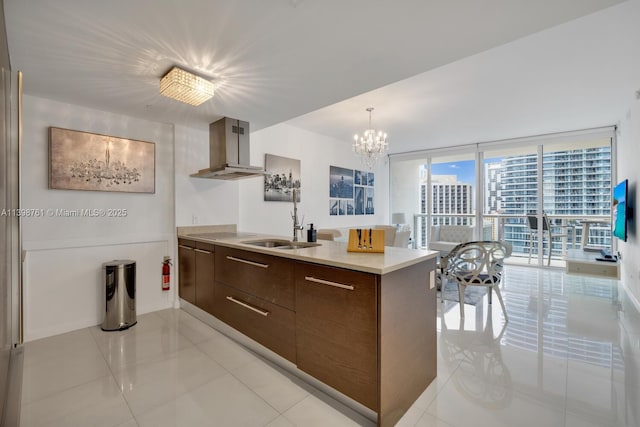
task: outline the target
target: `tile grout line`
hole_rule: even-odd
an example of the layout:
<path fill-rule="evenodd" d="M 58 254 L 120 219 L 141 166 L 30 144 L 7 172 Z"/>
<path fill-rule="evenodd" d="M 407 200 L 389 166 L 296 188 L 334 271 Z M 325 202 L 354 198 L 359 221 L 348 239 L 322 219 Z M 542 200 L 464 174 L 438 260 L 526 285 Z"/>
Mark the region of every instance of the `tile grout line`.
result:
<path fill-rule="evenodd" d="M 104 374 L 88 380 L 50 393 L 39 398 L 22 405 L 20 406 L 27 406 L 45 399 L 49 398 L 53 396 L 73 389 L 80 386 L 83 386 L 91 382 L 101 378 L 108 377 L 110 373 L 111 372 Z M 25 366 L 22 371 L 25 371 L 33 366 Z M 98 352 L 103 359 L 105 359 L 101 352 L 98 348 Z M 29 351 L 26 345 L 25 347 L 25 353 Z M 24 398 L 24 392 L 25 388 L 23 386 L 22 389 L 23 396 Z M 23 380 L 23 384 L 24 385 L 24 378 Z"/>
<path fill-rule="evenodd" d="M 279 417 L 283 417 L 290 423 L 295 425 L 292 421 L 287 418 L 284 413 L 309 397 L 310 393 L 305 390 L 307 394 L 299 401 L 295 403 L 285 410 L 286 411 L 281 412 L 258 394 L 255 390 L 235 375 L 232 370 L 229 370 L 218 362 L 214 357 L 198 347 L 198 345 L 208 341 L 215 341 L 214 337 L 197 344 L 194 342 L 194 346 L 208 358 L 218 364 L 237 381 L 244 386 L 253 394 L 275 411 L 277 414 L 275 417 L 264 424 L 265 426 L 274 421 Z M 231 340 L 233 343 L 241 346 L 243 350 L 247 351 L 256 357 L 260 361 L 268 364 L 268 361 L 236 341 L 197 318 L 185 312 L 198 321 L 220 334 L 225 338 Z M 250 361 L 245 364 L 238 366 L 233 371 L 244 368 L 254 361 Z"/>
<path fill-rule="evenodd" d="M 566 427 L 567 425 L 567 403 L 568 399 L 569 381 L 569 349 L 568 351 L 569 343 L 569 338 L 567 335 L 567 342 L 566 365 L 565 382 L 564 397 L 564 407 L 563 422 L 563 426 Z"/>
<path fill-rule="evenodd" d="M 265 424 L 266 425 L 272 422 L 276 419 L 281 416 L 291 423 L 295 425 L 295 423 L 285 416 L 285 413 L 305 400 L 311 397 L 314 394 L 303 387 L 306 394 L 302 399 L 293 404 L 285 410 L 281 412 L 261 396 L 251 387 L 234 374 L 234 371 L 242 369 L 256 361 L 250 361 L 231 370 L 226 369 L 224 366 L 220 365 L 235 379 L 249 390 L 271 408 L 279 415 Z M 194 318 L 213 330 L 217 332 L 224 338 L 229 340 L 235 344 L 238 345 L 245 351 L 256 357 L 256 359 L 269 366 L 273 363 L 261 355 L 246 347 L 241 343 L 221 332 L 204 322 L 194 317 Z M 213 361 L 220 364 L 215 358 L 202 350 L 196 345 L 197 348 Z M 309 384 L 306 385 L 319 393 L 325 395 L 333 400 L 334 399 L 327 395 L 325 393 Z M 352 419 L 337 409 L 336 410 L 346 417 Z M 277 363 L 272 368 L 277 370 Z M 207 341 L 216 340 L 213 338 Z M 284 375 L 280 371 L 279 374 Z"/>
<path fill-rule="evenodd" d="M 429 409 L 434 403 L 437 400 L 438 396 L 445 387 L 450 381 L 452 377 L 458 369 L 460 365 L 461 361 L 458 361 L 455 368 L 451 372 L 443 384 L 441 389 L 439 391 L 436 386 L 436 392 L 433 398 L 426 407 L 423 411 L 422 415 L 427 414 L 431 415 L 438 420 L 443 422 L 446 424 L 451 424 L 428 411 Z M 414 427 L 416 427 L 422 416 L 414 423 Z M 437 380 L 437 375 L 436 378 Z"/>
<path fill-rule="evenodd" d="M 91 333 L 90 329 L 94 327 L 89 327 L 89 333 L 93 339 L 99 352 L 103 358 L 108 368 L 112 378 L 116 384 L 126 405 L 129 410 L 134 421 L 139 427 L 138 419 L 134 413 L 116 377 L 112 367 L 108 362 L 105 355 L 99 345 L 94 334 Z M 171 329 L 171 326 L 166 319 L 156 313 L 155 315 L 162 321 L 163 325 L 169 326 Z M 171 359 L 176 357 L 176 354 L 180 351 L 177 351 L 170 354 L 165 360 Z M 160 360 L 145 361 L 139 362 L 140 363 L 152 363 L 160 361 Z M 126 364 L 120 367 L 121 370 L 126 368 Z M 183 337 L 188 341 L 191 342 L 187 337 Z M 176 330 L 175 332 L 180 335 L 179 331 Z M 197 347 L 192 343 L 193 347 L 197 349 Z M 161 405 L 157 405 L 152 407 L 155 408 Z M 138 363 L 133 363 L 133 365 L 137 365 Z M 181 396 L 189 391 L 179 395 Z"/>
<path fill-rule="evenodd" d="M 249 385 L 244 382 L 239 378 L 231 371 L 229 371 L 229 374 L 240 383 L 248 389 L 255 395 L 263 401 L 270 407 L 275 410 L 278 414 L 283 416 L 283 414 L 294 406 L 303 401 L 310 394 L 305 395 L 303 399 L 295 403 L 285 410 L 286 411 L 281 412 L 260 395 Z M 241 366 L 240 368 L 247 366 L 248 364 Z M 269 421 L 272 422 L 275 418 Z"/>
<path fill-rule="evenodd" d="M 211 355 L 202 350 L 196 343 L 193 343 L 194 347 L 208 358 L 217 364 L 237 381 L 248 389 L 256 396 L 274 410 L 278 415 L 265 424 L 266 425 L 283 415 L 278 409 L 274 407 L 268 402 L 253 390 L 250 386 L 234 375 L 232 371 L 228 369 L 224 366 Z M 194 318 L 214 331 L 220 333 L 224 337 L 231 340 L 234 344 L 242 345 L 237 342 L 211 326 L 194 317 Z M 264 361 L 257 354 L 242 346 L 242 349 L 248 351 L 262 361 Z M 254 361 L 250 361 L 245 364 L 238 366 L 233 370 L 244 368 Z M 217 338 L 214 337 L 204 341 L 201 344 L 208 341 L 213 341 Z"/>
<path fill-rule="evenodd" d="M 138 417 L 134 413 L 116 378 L 112 368 L 106 360 L 105 356 L 97 343 L 95 336 L 90 333 L 96 344 L 101 355 L 104 358 L 111 375 L 120 391 L 123 398 L 134 420 L 139 427 Z M 175 329 L 176 334 L 180 335 L 190 343 L 194 349 L 198 351 L 208 358 L 215 362 L 225 371 L 230 374 L 230 372 L 198 347 L 187 337 L 182 334 L 170 324 L 170 322 L 162 316 L 156 313 L 156 315 L 162 322 L 164 326 L 168 326 L 171 329 Z M 137 365 L 140 363 L 154 363 L 175 358 L 176 358 L 178 353 L 183 350 L 178 350 L 171 353 L 167 358 L 136 363 L 131 365 Z M 163 405 L 165 403 L 161 403 L 159 404 L 155 405 L 138 415 L 143 415 Z M 190 392 L 191 390 L 186 390 L 173 398 L 175 400 Z M 194 390 L 203 386 L 209 382 L 217 380 L 217 378 L 195 387 Z M 121 369 L 125 369 L 126 365 L 120 367 Z"/>
<path fill-rule="evenodd" d="M 99 345 L 94 334 L 91 333 L 90 326 L 88 329 L 91 336 L 106 365 L 109 370 L 111 377 L 119 390 L 122 398 L 126 405 L 129 411 L 134 422 L 139 426 L 138 421 L 129 404 L 119 383 L 116 378 L 112 368 L 108 362 L 105 355 Z"/>
<path fill-rule="evenodd" d="M 214 358 L 210 355 L 198 347 L 199 346 L 187 337 L 183 335 L 176 329 L 175 332 L 183 337 L 192 344 L 193 348 L 203 355 L 203 356 L 217 364 L 225 373 L 219 377 L 210 380 L 198 386 L 191 390 L 186 390 L 182 393 L 175 395 L 173 401 L 179 398 L 212 382 L 216 381 L 225 376 L 230 375 L 235 379 L 246 387 L 253 393 L 257 395 L 261 400 L 265 400 L 258 395 L 249 387 L 233 375 L 231 371 L 230 371 L 222 365 Z M 152 406 L 140 414 L 138 415 L 143 415 L 151 411 L 156 409 L 161 406 L 166 402 L 158 404 Z M 124 399 L 135 421 L 139 426 L 138 419 L 135 415 L 131 409 L 127 400 L 122 392 Z M 174 329 L 170 322 L 162 316 L 158 315 L 160 317 L 164 324 L 173 329 Z M 270 423 L 274 420 L 279 416 L 282 415 L 278 410 L 274 408 L 266 402 L 265 403 L 269 406 L 273 408 L 278 414 L 275 418 L 269 421 Z M 172 353 L 169 357 L 163 360 L 165 360 L 177 357 L 176 356 L 181 350 Z M 150 363 L 158 362 L 160 360 L 157 360 Z M 111 372 L 115 379 L 115 376 L 111 370 Z M 212 327 L 211 329 L 215 331 Z M 109 366 L 110 370 L 112 368 Z M 206 340 L 205 342 L 210 340 Z"/>

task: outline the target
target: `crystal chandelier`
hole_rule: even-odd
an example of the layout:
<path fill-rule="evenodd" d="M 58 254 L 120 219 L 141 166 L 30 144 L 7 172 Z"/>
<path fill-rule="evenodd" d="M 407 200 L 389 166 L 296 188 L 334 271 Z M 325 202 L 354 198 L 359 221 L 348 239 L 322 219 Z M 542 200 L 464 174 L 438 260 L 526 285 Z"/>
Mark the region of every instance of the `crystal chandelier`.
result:
<path fill-rule="evenodd" d="M 384 156 L 388 148 L 387 138 L 387 134 L 381 131 L 377 131 L 371 127 L 371 113 L 375 108 L 370 107 L 365 110 L 369 112 L 369 126 L 361 137 L 357 133 L 354 137 L 353 150 L 356 154 L 361 155 L 364 163 L 371 169 L 376 163 L 378 159 Z"/>
<path fill-rule="evenodd" d="M 160 81 L 160 94 L 194 106 L 197 106 L 214 96 L 214 87 L 213 83 L 203 78 L 181 69 L 177 67 L 173 67 Z"/>

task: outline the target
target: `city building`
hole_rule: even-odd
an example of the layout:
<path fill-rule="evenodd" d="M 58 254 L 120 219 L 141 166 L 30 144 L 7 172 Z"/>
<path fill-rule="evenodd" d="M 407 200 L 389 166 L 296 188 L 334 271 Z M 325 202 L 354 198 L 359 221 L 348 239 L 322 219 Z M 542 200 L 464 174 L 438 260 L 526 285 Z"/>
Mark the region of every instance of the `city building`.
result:
<path fill-rule="evenodd" d="M 499 162 L 485 162 L 484 167 L 484 213 L 491 214 L 500 213 L 502 208 L 502 164 Z"/>
<path fill-rule="evenodd" d="M 609 216 L 611 207 L 611 150 L 609 146 L 545 153 L 543 157 L 543 202 L 544 212 L 551 217 L 565 218 L 565 225 L 575 224 L 578 219 L 590 216 Z M 536 213 L 538 196 L 536 154 L 504 157 L 500 162 L 485 165 L 485 189 L 493 185 L 500 196 L 502 214 L 522 217 L 528 213 Z M 513 244 L 514 254 L 528 252 L 529 238 L 528 226 L 522 219 L 514 218 L 505 220 L 504 235 L 505 239 Z M 589 244 L 606 248 L 611 246 L 610 226 L 590 227 Z M 582 241 L 580 234 L 568 238 Z M 556 252 L 560 249 L 560 242 L 556 242 L 554 248 Z M 486 205 L 485 212 L 492 213 Z M 490 192 L 488 199 L 494 194 Z"/>

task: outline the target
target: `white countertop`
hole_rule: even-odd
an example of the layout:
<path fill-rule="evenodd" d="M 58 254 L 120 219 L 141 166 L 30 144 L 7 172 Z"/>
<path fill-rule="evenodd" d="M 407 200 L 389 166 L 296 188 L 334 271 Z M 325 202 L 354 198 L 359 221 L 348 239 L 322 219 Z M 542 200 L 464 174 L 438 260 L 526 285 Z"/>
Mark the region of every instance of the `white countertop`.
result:
<path fill-rule="evenodd" d="M 217 245 L 287 258 L 302 261 L 354 270 L 383 275 L 427 260 L 436 258 L 439 252 L 426 250 L 385 247 L 385 253 L 359 253 L 347 252 L 347 243 L 341 242 L 318 240 L 319 246 L 294 249 L 267 248 L 248 244 L 242 242 L 274 238 L 278 239 L 289 240 L 287 237 L 257 234 L 247 235 L 243 237 L 226 237 L 214 240 L 196 236 L 201 231 L 196 232 L 189 230 L 178 230 L 178 237 Z"/>

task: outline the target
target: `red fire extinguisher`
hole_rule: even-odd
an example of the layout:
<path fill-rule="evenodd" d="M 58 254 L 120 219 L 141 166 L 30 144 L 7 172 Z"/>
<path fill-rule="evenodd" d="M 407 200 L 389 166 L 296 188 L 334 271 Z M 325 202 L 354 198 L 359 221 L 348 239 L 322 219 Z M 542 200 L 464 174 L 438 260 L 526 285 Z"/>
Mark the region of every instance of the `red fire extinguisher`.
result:
<path fill-rule="evenodd" d="M 162 290 L 165 291 L 169 291 L 170 289 L 170 271 L 171 261 L 170 257 L 166 256 L 165 256 L 162 263 Z"/>

